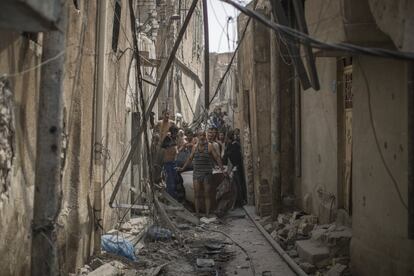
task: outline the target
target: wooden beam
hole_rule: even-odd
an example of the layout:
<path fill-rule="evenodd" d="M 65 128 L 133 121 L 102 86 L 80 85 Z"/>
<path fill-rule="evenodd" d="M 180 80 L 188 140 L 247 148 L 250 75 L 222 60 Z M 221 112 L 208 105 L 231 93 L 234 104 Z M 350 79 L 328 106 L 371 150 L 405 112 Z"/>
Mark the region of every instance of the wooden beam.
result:
<path fill-rule="evenodd" d="M 303 44 L 304 49 L 305 53 L 305 58 L 307 62 L 308 71 L 309 71 L 310 80 L 312 87 L 315 91 L 320 89 L 320 85 L 316 68 L 314 55 L 312 51 L 312 48 L 309 43 L 305 41 Z M 302 0 L 293 0 L 293 4 L 297 22 L 299 27 L 300 31 L 306 34 L 308 34 L 308 30 L 307 26 L 304 12 L 303 8 L 303 4 Z"/>
<path fill-rule="evenodd" d="M 292 43 L 287 43 L 286 47 L 292 60 L 293 65 L 297 73 L 301 83 L 303 89 L 307 89 L 311 87 L 311 85 L 305 68 L 300 55 L 300 51 L 299 46 L 291 42 Z M 273 15 L 277 22 L 278 23 L 285 26 L 290 26 L 286 15 L 285 14 L 284 9 L 279 0 L 271 0 L 272 9 Z M 279 33 L 279 36 L 282 37 L 283 35 Z"/>

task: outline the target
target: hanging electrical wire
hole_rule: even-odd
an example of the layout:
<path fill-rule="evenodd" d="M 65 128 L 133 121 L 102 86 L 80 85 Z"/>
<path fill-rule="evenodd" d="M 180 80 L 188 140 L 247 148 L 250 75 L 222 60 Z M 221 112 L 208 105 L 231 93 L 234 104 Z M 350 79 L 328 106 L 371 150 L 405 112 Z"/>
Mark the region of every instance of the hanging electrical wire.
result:
<path fill-rule="evenodd" d="M 212 98 L 210 100 L 210 104 L 211 104 L 216 96 L 217 96 L 224 81 L 231 68 L 237 53 L 243 41 L 249 25 L 251 21 L 251 17 L 250 19 L 249 17 L 244 28 L 238 44 L 235 50 L 234 51 L 232 56 L 224 73 L 220 79 L 218 83 Z"/>
<path fill-rule="evenodd" d="M 282 25 L 276 23 L 271 21 L 259 13 L 243 6 L 231 0 L 219 0 L 229 4 L 236 8 L 251 18 L 253 18 L 268 27 L 280 33 L 293 40 L 296 40 L 303 44 L 308 44 L 314 48 L 326 50 L 337 50 L 358 55 L 366 55 L 386 58 L 390 58 L 408 60 L 414 60 L 414 53 L 395 51 L 381 48 L 365 47 L 360 46 L 348 43 L 333 43 L 323 42 L 295 29 Z"/>

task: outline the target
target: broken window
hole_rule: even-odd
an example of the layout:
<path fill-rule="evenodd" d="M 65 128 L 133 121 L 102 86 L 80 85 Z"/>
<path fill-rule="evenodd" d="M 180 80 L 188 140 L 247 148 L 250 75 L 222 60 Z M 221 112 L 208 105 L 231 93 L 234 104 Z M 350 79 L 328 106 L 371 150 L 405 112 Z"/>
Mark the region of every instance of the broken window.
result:
<path fill-rule="evenodd" d="M 13 95 L 8 81 L 0 77 L 0 107 L 1 111 L 0 116 L 0 202 L 5 199 L 9 197 L 11 176 L 11 172 L 13 164 L 14 158 L 14 141 L 15 137 L 13 109 Z"/>
<path fill-rule="evenodd" d="M 116 0 L 114 10 L 113 30 L 112 35 L 112 50 L 115 52 L 117 52 L 118 47 L 119 33 L 120 27 L 121 9 L 121 5 L 120 0 Z"/>
<path fill-rule="evenodd" d="M 38 33 L 34 32 L 23 32 L 22 35 L 23 37 L 36 43 L 38 43 Z"/>

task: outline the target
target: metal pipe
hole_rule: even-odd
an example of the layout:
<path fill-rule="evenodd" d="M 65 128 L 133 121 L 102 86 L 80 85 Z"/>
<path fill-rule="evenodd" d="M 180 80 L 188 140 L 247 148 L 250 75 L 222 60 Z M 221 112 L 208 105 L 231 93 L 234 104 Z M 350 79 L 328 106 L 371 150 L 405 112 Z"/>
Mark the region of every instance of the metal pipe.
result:
<path fill-rule="evenodd" d="M 37 126 L 36 155 L 35 182 L 33 209 L 31 264 L 31 276 L 39 276 L 60 275 L 57 235 L 56 225 L 62 202 L 61 159 L 62 130 L 64 81 L 65 55 L 58 55 L 66 49 L 67 8 L 61 1 L 62 9 L 57 31 L 44 32 L 42 62 L 49 61 L 42 67 L 40 79 L 39 108 Z"/>
<path fill-rule="evenodd" d="M 193 0 L 186 17 L 184 23 L 180 30 L 174 45 L 168 59 L 161 76 L 157 87 L 154 92 L 154 94 L 148 107 L 144 115 L 142 120 L 148 120 L 149 117 L 160 93 L 173 61 L 176 53 L 186 30 L 197 4 L 199 0 Z M 137 147 L 140 142 L 140 139 L 138 139 L 144 131 L 143 122 L 141 122 L 138 132 L 137 138 L 133 143 L 124 164 L 119 176 L 116 184 L 110 198 L 109 205 L 112 209 L 113 203 L 121 185 L 124 177 L 131 161 L 135 153 Z"/>
<path fill-rule="evenodd" d="M 408 198 L 408 239 L 414 240 L 414 169 L 414 118 L 414 62 L 408 62 L 408 76 L 407 99 L 407 115 L 408 127 L 407 131 L 408 137 L 407 136 L 408 143 L 407 147 L 408 155 L 407 173 L 408 177 Z"/>
<path fill-rule="evenodd" d="M 270 80 L 271 95 L 270 99 L 271 103 L 271 115 L 270 113 L 271 124 L 270 128 L 271 134 L 271 166 L 272 170 L 271 179 L 272 203 L 272 219 L 276 220 L 280 212 L 282 203 L 281 194 L 281 175 L 280 164 L 281 156 L 280 152 L 281 148 L 281 130 L 280 132 L 281 124 L 281 117 L 280 96 L 281 90 L 280 85 L 281 81 L 280 66 L 280 54 L 284 53 L 278 53 L 277 42 L 278 44 L 276 32 L 272 31 L 270 33 L 270 70 L 272 77 Z M 282 45 L 278 48 L 281 49 Z"/>
<path fill-rule="evenodd" d="M 210 87 L 209 68 L 209 38 L 208 17 L 208 13 L 207 0 L 203 0 L 202 2 L 203 6 L 203 10 L 204 32 L 204 81 L 205 103 L 205 108 L 206 112 L 208 112 L 210 103 L 209 92 Z"/>
<path fill-rule="evenodd" d="M 98 34 L 97 49 L 98 53 L 97 58 L 97 87 L 95 95 L 95 113 L 94 146 L 94 199 L 93 203 L 94 209 L 94 220 L 98 222 L 102 220 L 102 200 L 101 196 L 102 190 L 103 166 L 102 161 L 102 152 L 97 147 L 102 144 L 103 140 L 103 99 L 104 93 L 105 71 L 105 57 L 107 14 L 107 1 L 98 1 Z M 94 254 L 99 254 L 101 249 L 101 242 L 102 228 L 98 226 L 95 226 L 94 230 Z"/>
<path fill-rule="evenodd" d="M 308 276 L 308 274 L 303 271 L 298 265 L 283 249 L 269 234 L 258 221 L 256 221 L 254 217 L 252 215 L 247 208 L 247 206 L 244 206 L 243 208 L 247 215 L 257 228 L 263 235 L 270 244 L 277 252 L 287 264 L 293 271 L 296 275 L 301 276 Z"/>

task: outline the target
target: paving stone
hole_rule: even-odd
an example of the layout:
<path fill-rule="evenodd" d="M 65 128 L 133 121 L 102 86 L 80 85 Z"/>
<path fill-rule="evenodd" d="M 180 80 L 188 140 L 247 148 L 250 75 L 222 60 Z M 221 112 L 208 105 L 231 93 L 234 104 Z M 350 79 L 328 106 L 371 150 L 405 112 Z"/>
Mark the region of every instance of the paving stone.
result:
<path fill-rule="evenodd" d="M 296 241 L 296 247 L 300 258 L 309 263 L 314 264 L 323 260 L 329 258 L 329 248 L 320 244 L 313 242 L 315 241 L 309 240 L 302 240 L 300 241 Z"/>

